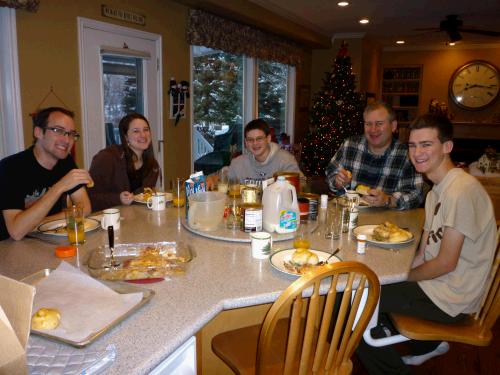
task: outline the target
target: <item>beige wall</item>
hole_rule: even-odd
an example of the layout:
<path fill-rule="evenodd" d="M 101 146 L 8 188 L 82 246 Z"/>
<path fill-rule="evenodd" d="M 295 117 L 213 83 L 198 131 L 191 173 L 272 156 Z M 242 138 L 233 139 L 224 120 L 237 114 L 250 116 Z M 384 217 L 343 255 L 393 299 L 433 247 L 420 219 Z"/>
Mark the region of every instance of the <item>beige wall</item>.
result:
<path fill-rule="evenodd" d="M 182 119 L 178 126 L 174 128 L 173 121 L 168 119 L 169 97 L 167 93 L 169 77 L 174 76 L 179 80 L 190 80 L 189 57 L 189 47 L 185 40 L 185 31 L 187 15 L 187 8 L 177 3 L 166 0 L 107 0 L 106 5 L 143 14 L 146 18 L 146 25 L 143 26 L 122 22 L 101 16 L 101 1 L 95 0 L 77 1 L 55 0 L 43 0 L 37 13 L 17 11 L 17 22 L 21 91 L 25 139 L 26 146 L 31 143 L 31 120 L 28 114 L 35 110 L 51 87 L 70 109 L 75 110 L 77 127 L 80 128 L 81 121 L 78 47 L 77 30 L 77 17 L 79 16 L 159 34 L 162 36 L 163 57 L 163 94 L 164 122 L 163 127 L 165 143 L 164 163 L 165 167 L 166 181 L 176 176 L 188 175 L 190 168 L 190 118 Z M 77 146 L 77 162 L 83 166 L 83 149 L 81 141 Z M 54 96 L 50 96 L 42 106 L 62 105 Z"/>
<path fill-rule="evenodd" d="M 468 111 L 458 108 L 449 97 L 448 92 L 449 81 L 454 71 L 464 64 L 472 60 L 478 59 L 485 60 L 500 68 L 500 48 L 480 49 L 451 49 L 423 51 L 404 51 L 384 52 L 381 60 L 383 65 L 400 64 L 419 65 L 423 65 L 423 72 L 419 112 L 423 113 L 427 112 L 430 101 L 433 98 L 448 104 L 449 111 L 454 114 L 454 121 L 490 121 L 494 113 L 500 113 L 500 101 L 498 101 L 492 106 L 480 111 Z"/>
<path fill-rule="evenodd" d="M 101 1 L 95 0 L 78 1 L 56 0 L 43 0 L 37 13 L 17 11 L 17 21 L 21 88 L 25 141 L 26 145 L 31 144 L 31 119 L 28 114 L 34 111 L 52 86 L 56 93 L 68 107 L 76 112 L 77 127 L 80 128 L 81 120 L 77 23 L 78 16 L 159 34 L 162 36 L 163 56 L 163 128 L 165 144 L 164 162 L 166 183 L 176 176 L 188 176 L 191 167 L 189 101 L 187 111 L 188 116 L 175 127 L 173 121 L 168 118 L 169 99 L 168 90 L 170 77 L 174 76 L 178 80 L 190 80 L 190 51 L 185 39 L 185 33 L 188 8 L 176 2 L 167 0 L 107 0 L 106 5 L 143 14 L 146 18 L 146 26 L 141 26 L 123 22 L 101 16 Z M 310 85 L 311 53 L 305 48 L 302 66 L 297 68 L 296 86 Z M 295 114 L 294 134 L 297 141 L 302 138 L 307 128 L 308 118 L 307 112 L 297 110 Z M 83 149 L 81 141 L 77 146 L 77 163 L 83 165 Z M 62 104 L 52 95 L 43 103 L 43 107 Z"/>

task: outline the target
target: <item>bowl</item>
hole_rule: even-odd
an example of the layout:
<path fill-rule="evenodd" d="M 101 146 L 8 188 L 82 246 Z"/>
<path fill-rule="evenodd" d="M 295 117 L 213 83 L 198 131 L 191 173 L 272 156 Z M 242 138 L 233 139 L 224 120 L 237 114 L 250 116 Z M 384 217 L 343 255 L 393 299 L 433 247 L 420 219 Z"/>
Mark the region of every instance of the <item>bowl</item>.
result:
<path fill-rule="evenodd" d="M 223 219 L 226 200 L 226 195 L 219 192 L 199 192 L 188 197 L 189 204 L 188 215 L 188 225 L 194 229 L 204 231 L 215 231 Z"/>

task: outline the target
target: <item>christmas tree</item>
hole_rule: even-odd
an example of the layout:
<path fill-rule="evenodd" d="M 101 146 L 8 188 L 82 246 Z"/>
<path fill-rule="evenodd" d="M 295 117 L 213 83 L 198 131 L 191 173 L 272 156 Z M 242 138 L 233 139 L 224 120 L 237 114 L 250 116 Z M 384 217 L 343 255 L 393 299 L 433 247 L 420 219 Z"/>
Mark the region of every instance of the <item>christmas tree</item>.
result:
<path fill-rule="evenodd" d="M 348 55 L 347 44 L 343 41 L 330 72 L 326 72 L 322 88 L 315 96 L 313 100 L 313 105 L 310 115 L 310 128 L 304 139 L 304 144 L 301 157 L 302 165 L 302 170 L 306 176 L 325 175 L 324 171 L 330 160 L 346 138 L 363 132 L 363 106 L 360 93 L 355 92 L 355 79 L 352 69 L 351 59 Z"/>

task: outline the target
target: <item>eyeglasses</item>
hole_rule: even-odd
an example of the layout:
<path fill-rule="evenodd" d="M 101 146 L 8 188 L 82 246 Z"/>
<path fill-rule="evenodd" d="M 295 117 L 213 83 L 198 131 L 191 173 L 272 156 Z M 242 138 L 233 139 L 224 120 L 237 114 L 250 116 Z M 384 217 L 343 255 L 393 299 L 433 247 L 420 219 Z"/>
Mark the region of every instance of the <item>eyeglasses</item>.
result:
<path fill-rule="evenodd" d="M 78 132 L 74 131 L 66 131 L 65 129 L 56 127 L 47 127 L 43 128 L 51 131 L 57 135 L 63 137 L 63 136 L 67 136 L 72 139 L 76 141 L 80 138 L 80 134 Z"/>
<path fill-rule="evenodd" d="M 264 141 L 267 137 L 263 136 L 258 136 L 260 137 L 252 138 L 245 138 L 245 140 L 246 142 L 251 144 L 254 143 L 260 143 Z"/>

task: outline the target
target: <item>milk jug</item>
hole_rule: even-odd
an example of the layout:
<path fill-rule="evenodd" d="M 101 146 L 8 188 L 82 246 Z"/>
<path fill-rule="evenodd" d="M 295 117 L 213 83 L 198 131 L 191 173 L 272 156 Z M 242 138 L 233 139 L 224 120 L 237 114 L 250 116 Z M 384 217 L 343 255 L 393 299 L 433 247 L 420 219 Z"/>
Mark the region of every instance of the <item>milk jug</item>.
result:
<path fill-rule="evenodd" d="M 296 231 L 300 223 L 300 214 L 295 187 L 286 181 L 285 176 L 278 176 L 277 181 L 264 189 L 262 201 L 263 207 L 263 224 L 264 230 L 270 232 L 287 233 Z"/>

